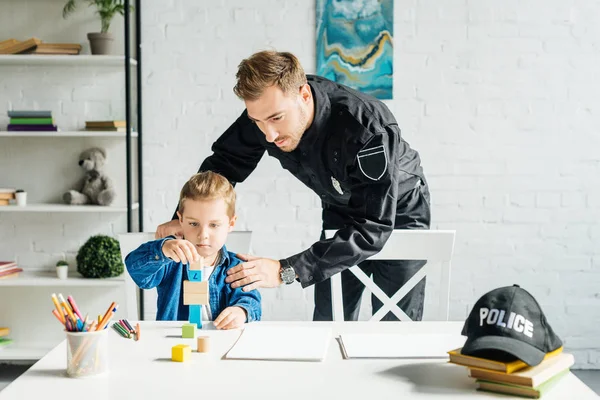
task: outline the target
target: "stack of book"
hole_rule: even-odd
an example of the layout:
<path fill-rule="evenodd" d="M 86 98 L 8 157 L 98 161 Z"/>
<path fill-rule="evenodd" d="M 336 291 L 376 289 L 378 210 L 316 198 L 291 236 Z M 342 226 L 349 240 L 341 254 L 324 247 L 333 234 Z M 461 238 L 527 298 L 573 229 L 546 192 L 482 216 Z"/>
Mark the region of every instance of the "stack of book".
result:
<path fill-rule="evenodd" d="M 12 343 L 12 339 L 11 339 L 7 337 L 10 333 L 10 329 L 5 327 L 0 327 L 0 350 L 10 343 Z"/>
<path fill-rule="evenodd" d="M 33 111 L 26 110 L 22 111 L 8 111 L 8 115 L 10 118 L 10 123 L 7 128 L 8 131 L 58 131 L 57 127 L 54 123 L 54 119 L 52 117 L 51 111 Z"/>
<path fill-rule="evenodd" d="M 460 348 L 448 352 L 451 363 L 465 366 L 469 368 L 469 376 L 476 379 L 477 390 L 514 395 L 535 399 L 540 398 L 546 393 L 564 376 L 569 373 L 571 367 L 574 363 L 574 358 L 572 354 L 562 353 L 562 347 L 548 354 L 538 366 L 529 366 L 522 361 L 508 355 L 495 355 L 494 360 L 485 358 L 463 355 Z"/>
<path fill-rule="evenodd" d="M 64 55 L 76 55 L 80 53 L 81 49 L 81 45 L 76 43 L 44 43 L 40 40 L 36 38 L 31 38 L 24 41 L 20 41 L 15 39 L 11 39 L 0 41 L 0 54 L 36 54 L 57 55 L 55 54 Z"/>
<path fill-rule="evenodd" d="M 122 120 L 111 120 L 109 121 L 86 121 L 86 130 L 91 131 L 105 131 L 122 132 L 126 132 L 126 121 Z"/>
<path fill-rule="evenodd" d="M 10 261 L 0 261 L 0 279 L 15 278 L 19 276 L 19 273 L 23 271 L 22 269 L 18 267 L 16 262 Z"/>
<path fill-rule="evenodd" d="M 15 199 L 15 196 L 16 190 L 11 188 L 0 188 L 0 206 L 5 206 L 9 205 L 10 201 L 11 200 Z"/>

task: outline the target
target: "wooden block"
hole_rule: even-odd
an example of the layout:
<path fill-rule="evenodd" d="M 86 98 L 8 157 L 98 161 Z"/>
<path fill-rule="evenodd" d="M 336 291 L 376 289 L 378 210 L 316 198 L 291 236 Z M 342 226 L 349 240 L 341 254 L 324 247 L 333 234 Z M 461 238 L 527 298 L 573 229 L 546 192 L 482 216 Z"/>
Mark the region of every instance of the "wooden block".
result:
<path fill-rule="evenodd" d="M 195 338 L 196 334 L 196 326 L 195 324 L 187 323 L 182 326 L 182 338 Z"/>
<path fill-rule="evenodd" d="M 202 281 L 202 271 L 194 271 L 190 270 L 188 276 L 189 281 L 192 281 L 197 282 Z"/>
<path fill-rule="evenodd" d="M 201 259 L 201 260 L 195 263 L 191 263 L 190 266 L 190 271 L 202 271 L 204 266 L 204 262 L 202 258 Z"/>
<path fill-rule="evenodd" d="M 179 344 L 180 345 L 173 346 L 172 349 L 172 361 L 183 362 L 188 361 L 191 355 L 191 349 L 189 345 Z"/>
<path fill-rule="evenodd" d="M 209 294 L 207 293 L 203 293 L 199 294 L 195 293 L 185 293 L 185 291 L 183 297 L 184 305 L 196 305 L 198 304 L 205 305 L 209 304 Z"/>
<path fill-rule="evenodd" d="M 202 329 L 202 305 L 189 305 L 189 321 L 191 324 L 195 324 L 198 329 Z"/>
<path fill-rule="evenodd" d="M 209 350 L 209 341 L 210 337 L 206 336 L 201 336 L 197 338 L 197 352 L 203 353 L 207 353 Z"/>
<path fill-rule="evenodd" d="M 199 294 L 208 293 L 208 281 L 197 282 L 195 281 L 184 281 L 184 293 L 191 294 Z"/>

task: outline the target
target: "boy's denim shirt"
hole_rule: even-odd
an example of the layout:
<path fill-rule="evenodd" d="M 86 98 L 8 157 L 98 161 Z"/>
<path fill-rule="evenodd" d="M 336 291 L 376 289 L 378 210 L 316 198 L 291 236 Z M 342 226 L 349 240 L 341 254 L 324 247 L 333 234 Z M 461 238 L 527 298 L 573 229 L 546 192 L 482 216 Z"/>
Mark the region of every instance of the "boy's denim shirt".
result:
<path fill-rule="evenodd" d="M 171 236 L 165 238 L 145 243 L 126 256 L 125 263 L 128 271 L 133 280 L 140 288 L 145 289 L 157 288 L 158 295 L 156 320 L 189 320 L 189 306 L 183 304 L 183 281 L 188 279 L 189 265 L 176 262 L 165 256 L 162 251 L 163 244 L 166 240 L 175 238 Z M 240 288 L 233 289 L 224 281 L 227 276 L 226 271 L 242 262 L 234 253 L 229 252 L 223 245 L 221 261 L 215 268 L 209 279 L 209 300 L 213 321 L 226 307 L 239 306 L 246 310 L 248 322 L 261 320 L 261 294 L 256 290 L 245 292 Z"/>

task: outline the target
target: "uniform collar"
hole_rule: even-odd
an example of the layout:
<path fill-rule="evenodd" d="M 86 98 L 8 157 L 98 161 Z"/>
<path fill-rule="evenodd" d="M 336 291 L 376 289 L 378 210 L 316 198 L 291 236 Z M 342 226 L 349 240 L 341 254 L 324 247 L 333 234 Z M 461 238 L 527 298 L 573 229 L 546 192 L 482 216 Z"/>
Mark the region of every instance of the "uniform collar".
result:
<path fill-rule="evenodd" d="M 310 151 L 317 138 L 324 130 L 331 112 L 331 104 L 329 98 L 326 93 L 319 88 L 318 81 L 314 80 L 309 74 L 307 80 L 313 94 L 314 108 L 314 117 L 312 123 L 304 133 L 299 143 L 298 148 L 302 151 Z"/>

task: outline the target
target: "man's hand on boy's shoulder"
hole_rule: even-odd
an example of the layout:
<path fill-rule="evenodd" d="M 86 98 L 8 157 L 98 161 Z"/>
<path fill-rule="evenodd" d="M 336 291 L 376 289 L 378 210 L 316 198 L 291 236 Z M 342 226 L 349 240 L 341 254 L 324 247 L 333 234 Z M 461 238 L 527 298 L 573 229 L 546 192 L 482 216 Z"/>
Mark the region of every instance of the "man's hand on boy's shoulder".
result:
<path fill-rule="evenodd" d="M 168 239 L 163 243 L 162 250 L 163 254 L 167 257 L 171 259 L 176 262 L 180 262 L 184 264 L 198 262 L 201 258 L 196 248 L 196 246 L 187 240 L 183 239 Z"/>
<path fill-rule="evenodd" d="M 233 329 L 241 327 L 246 321 L 247 317 L 246 310 L 241 307 L 237 306 L 231 306 L 224 309 L 214 321 L 214 326 L 218 329 Z"/>
<path fill-rule="evenodd" d="M 243 290 L 247 292 L 259 288 L 270 288 L 279 286 L 283 283 L 280 274 L 281 266 L 279 261 L 271 259 L 239 254 L 237 256 L 246 262 L 240 264 L 232 268 L 227 271 L 228 276 L 225 281 L 231 284 L 231 288 L 238 288 L 243 286 Z"/>
<path fill-rule="evenodd" d="M 174 219 L 174 220 L 164 223 L 158 226 L 155 235 L 155 239 L 160 239 L 169 236 L 183 237 L 183 232 L 180 221 L 178 219 Z"/>

